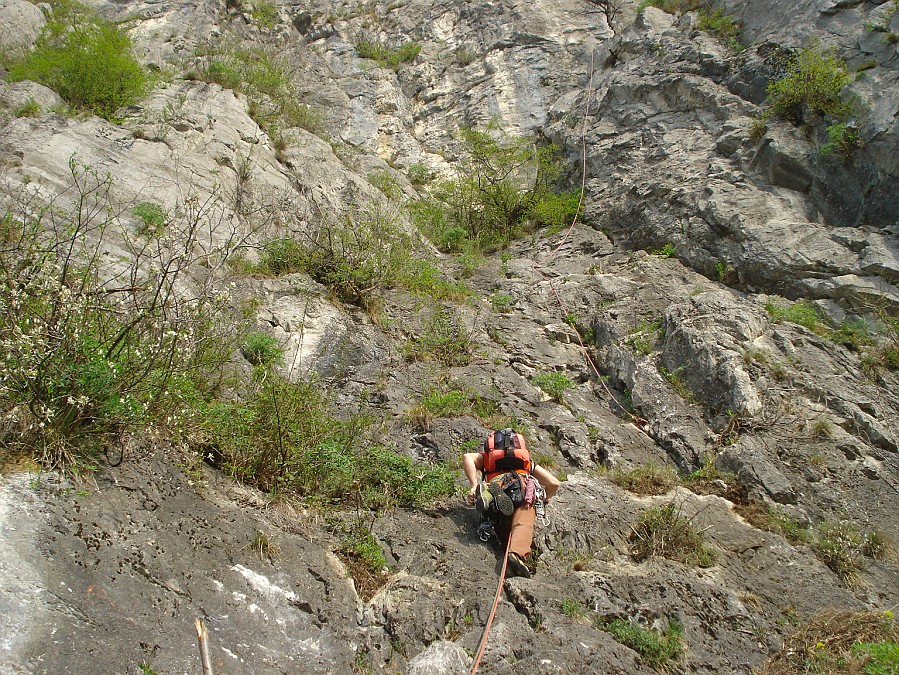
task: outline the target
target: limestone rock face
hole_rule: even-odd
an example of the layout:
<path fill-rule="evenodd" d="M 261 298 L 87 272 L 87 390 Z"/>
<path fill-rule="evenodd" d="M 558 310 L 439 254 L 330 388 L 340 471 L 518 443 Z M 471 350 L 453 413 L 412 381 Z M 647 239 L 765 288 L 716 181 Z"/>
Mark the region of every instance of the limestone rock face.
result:
<path fill-rule="evenodd" d="M 0 50 L 7 51 L 11 53 L 20 53 L 30 48 L 39 35 L 45 23 L 45 17 L 38 6 L 24 0 L 1 0 L 0 5 Z"/>
<path fill-rule="evenodd" d="M 109 217 L 118 230 L 99 247 L 109 277 L 150 240 L 176 246 L 179 233 L 147 238 L 132 207 L 147 200 L 198 225 L 197 265 L 186 272 L 178 294 L 212 293 L 283 347 L 282 376 L 315 376 L 342 416 L 363 412 L 373 421 L 362 443 L 384 444 L 414 459 L 458 465 L 460 453 L 479 447 L 491 426 L 513 424 L 526 434 L 536 462 L 566 479 L 535 530 L 534 578 L 506 578 L 480 672 L 656 673 L 608 628 L 618 619 L 652 631 L 682 625 L 685 650 L 672 672 L 749 674 L 779 650 L 794 626 L 824 608 L 886 610 L 899 602 L 897 561 L 860 555 L 859 584 L 849 584 L 814 553 L 821 526 L 843 522 L 899 540 L 899 377 L 877 350 L 896 340 L 888 320 L 899 308 L 897 51 L 885 35 L 899 32 L 891 2 L 723 0 L 722 7 L 744 23 L 741 53 L 696 27 L 695 13 L 677 17 L 652 7 L 610 16 L 577 0 L 369 3 L 311 2 L 196 2 L 95 0 L 90 6 L 128 29 L 140 61 L 161 73 L 153 92 L 109 121 L 84 113 L 63 115 L 59 94 L 32 82 L 9 83 L 0 71 L 0 213 L 28 219 L 41 204 L 62 215 L 78 203 L 78 177 L 109 181 Z M 136 672 L 143 664 L 160 673 L 198 671 L 193 618 L 206 619 L 216 673 L 467 673 L 489 614 L 502 562 L 502 542 L 477 539 L 478 514 L 456 497 L 422 508 L 371 512 L 257 491 L 228 479 L 210 447 L 179 447 L 164 432 L 114 441 L 87 487 L 53 474 L 33 475 L 0 456 L 0 673 Z M 461 258 L 438 251 L 412 227 L 407 205 L 460 170 L 465 126 L 556 143 L 565 161 L 561 188 L 585 188 L 578 222 L 557 232 L 529 229 L 503 249 Z M 300 271 L 275 277 L 258 265 L 270 240 L 310 236 L 318 222 L 349 217 L 384 217 L 407 235 L 415 257 L 472 291 L 462 299 L 439 301 L 398 288 L 379 289 L 363 308 Z M 817 38 L 854 68 L 861 146 L 848 161 L 818 156 L 826 120 L 805 130 L 771 118 L 761 139 L 756 123 L 781 57 Z M 271 96 L 202 81 L 217 39 L 274 57 L 290 75 L 289 93 L 310 115 L 303 125 L 265 117 Z M 703 563 L 636 554 L 636 526 L 653 507 L 672 507 L 702 533 L 710 552 Z M 410 342 L 432 330 L 426 319 L 437 306 L 450 309 L 472 345 L 468 366 L 411 359 Z M 0 0 L 0 48 L 16 51 L 33 45 L 45 20 L 39 7 L 19 0 Z M 368 527 L 388 564 L 367 593 L 335 521 Z M 628 471 L 663 466 L 679 477 L 660 495 L 622 488 Z M 393 66 L 360 56 L 363 40 L 422 47 L 415 59 Z M 472 404 L 460 413 L 422 413 L 424 397 L 452 388 Z M 787 299 L 807 298 L 817 318 L 782 316 Z M 252 366 L 235 343 L 230 367 L 249 382 Z M 551 395 L 538 385 L 540 374 L 560 375 L 564 390 Z M 227 397 L 240 401 L 246 387 L 229 379 Z M 771 523 L 806 528 L 801 541 Z"/>

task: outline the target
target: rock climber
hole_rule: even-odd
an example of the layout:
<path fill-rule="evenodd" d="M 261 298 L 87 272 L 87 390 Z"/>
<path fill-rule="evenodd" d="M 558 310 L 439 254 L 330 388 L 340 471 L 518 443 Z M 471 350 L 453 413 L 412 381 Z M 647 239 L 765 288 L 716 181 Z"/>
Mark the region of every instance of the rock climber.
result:
<path fill-rule="evenodd" d="M 485 519 L 498 521 L 500 541 L 509 540 L 508 566 L 514 575 L 526 577 L 532 576 L 525 560 L 530 553 L 536 515 L 536 503 L 541 497 L 544 504 L 552 499 L 560 485 L 560 481 L 548 471 L 532 461 L 524 437 L 511 428 L 491 432 L 485 441 L 483 452 L 464 453 L 463 458 L 463 469 L 471 487 L 466 501 L 471 505 L 476 505 Z"/>

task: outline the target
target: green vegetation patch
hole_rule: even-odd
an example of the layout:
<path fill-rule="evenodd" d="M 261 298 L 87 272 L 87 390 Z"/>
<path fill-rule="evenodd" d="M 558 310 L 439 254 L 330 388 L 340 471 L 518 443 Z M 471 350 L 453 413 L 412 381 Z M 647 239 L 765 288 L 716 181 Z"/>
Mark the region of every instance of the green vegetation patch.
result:
<path fill-rule="evenodd" d="M 683 626 L 675 619 L 670 619 L 663 629 L 645 628 L 637 623 L 620 618 L 610 618 L 598 617 L 594 622 L 595 627 L 609 633 L 620 643 L 636 651 L 645 662 L 654 667 L 661 668 L 673 661 L 680 659 L 684 653 L 683 634 Z"/>
<path fill-rule="evenodd" d="M 118 26 L 99 17 L 85 6 L 70 0 L 58 0 L 52 4 L 52 12 L 33 50 L 21 58 L 9 64 L 9 77 L 11 81 L 32 80 L 52 88 L 72 107 L 112 119 L 120 108 L 136 103 L 146 95 L 151 85 L 151 78 L 131 53 L 132 44 L 128 35 Z"/>
<path fill-rule="evenodd" d="M 716 8 L 711 10 L 703 8 L 698 11 L 699 19 L 698 26 L 699 30 L 708 31 L 714 34 L 733 48 L 739 51 L 743 47 L 738 40 L 741 30 L 740 24 L 735 20 L 733 16 L 726 14 L 722 8 Z"/>
<path fill-rule="evenodd" d="M 285 57 L 273 48 L 262 46 L 249 46 L 232 38 L 226 38 L 202 46 L 197 50 L 198 62 L 196 77 L 204 81 L 217 83 L 223 87 L 245 94 L 248 99 L 249 111 L 255 120 L 273 136 L 277 136 L 281 127 L 300 127 L 318 135 L 324 133 L 324 116 L 321 111 L 301 102 L 294 93 L 297 89 Z"/>
<path fill-rule="evenodd" d="M 226 471 L 237 478 L 267 491 L 296 494 L 313 503 L 337 503 L 375 509 L 393 506 L 421 506 L 457 492 L 455 472 L 441 465 L 417 464 L 410 458 L 376 443 L 371 439 L 376 420 L 360 413 L 338 416 L 326 390 L 314 376 L 290 382 L 270 370 L 257 379 L 255 388 L 249 392 L 245 402 L 213 402 L 204 409 L 204 427 L 208 446 L 215 449 Z"/>
<path fill-rule="evenodd" d="M 532 382 L 552 398 L 555 402 L 561 402 L 565 391 L 574 387 L 575 383 L 563 373 L 553 371 L 539 373 L 532 378 Z"/>
<path fill-rule="evenodd" d="M 426 196 L 409 206 L 413 222 L 442 251 L 453 253 L 474 253 L 496 250 L 522 234 L 530 227 L 544 226 L 552 233 L 571 222 L 579 207 L 580 192 L 559 192 L 554 188 L 560 177 L 562 166 L 555 146 L 537 147 L 532 140 L 524 137 L 510 138 L 499 133 L 494 126 L 484 131 L 464 128 L 460 133 L 464 148 L 464 157 L 455 180 L 439 181 L 431 185 Z"/>
<path fill-rule="evenodd" d="M 442 306 L 436 306 L 431 309 L 430 314 L 423 324 L 422 333 L 411 338 L 403 348 L 408 358 L 419 361 L 436 361 L 448 367 L 469 365 L 473 350 L 473 342 L 470 332 L 463 326 L 459 313 Z"/>
<path fill-rule="evenodd" d="M 364 306 L 370 303 L 376 292 L 393 287 L 402 287 L 414 293 L 441 299 L 461 300 L 470 296 L 471 292 L 464 284 L 445 279 L 432 257 L 422 253 L 411 237 L 403 231 L 395 213 L 388 208 L 370 205 L 344 215 L 325 216 L 310 225 L 309 231 L 295 237 L 272 240 L 263 246 L 260 263 L 253 271 L 274 276 L 303 272 L 324 285 L 343 301 Z"/>
<path fill-rule="evenodd" d="M 619 469 L 614 470 L 610 476 L 612 482 L 622 488 L 639 495 L 660 495 L 668 492 L 680 482 L 677 472 L 671 467 L 650 463 L 627 471 Z"/>
<path fill-rule="evenodd" d="M 630 540 L 632 553 L 636 560 L 641 561 L 654 556 L 659 556 L 704 567 L 713 565 L 717 556 L 714 551 L 706 546 L 702 534 L 692 525 L 692 520 L 683 516 L 680 508 L 673 503 L 645 509 L 632 529 Z"/>
<path fill-rule="evenodd" d="M 132 261 L 117 282 L 104 282 L 109 272 L 99 244 L 116 233 L 107 196 L 112 180 L 71 160 L 69 164 L 72 194 L 78 195 L 83 210 L 69 214 L 57 209 L 34 209 L 34 218 L 22 223 L 11 211 L 0 218 L 0 352 L 0 418 L 4 419 L 3 444 L 10 450 L 32 456 L 44 467 L 75 472 L 91 469 L 111 439 L 123 433 L 165 427 L 172 437 L 189 427 L 197 402 L 213 394 L 243 326 L 231 320 L 224 306 L 206 295 L 189 305 L 176 304 L 173 291 L 187 265 L 195 261 L 188 252 L 196 248 L 195 230 L 179 216 L 171 224 L 180 234 L 178 254 L 161 244 L 147 261 Z M 149 277 L 140 264 L 154 264 L 159 272 Z"/>
<path fill-rule="evenodd" d="M 473 391 L 459 384 L 452 384 L 445 387 L 437 387 L 428 389 L 420 402 L 409 411 L 408 415 L 411 420 L 420 426 L 427 427 L 433 418 L 450 418 L 471 415 L 484 422 L 499 413 L 499 406 L 495 401 L 481 397 Z"/>
<path fill-rule="evenodd" d="M 826 673 L 830 675 L 889 675 L 899 672 L 899 630 L 892 612 L 856 611 L 839 611 L 827 610 L 813 617 L 785 640 L 781 651 L 758 670 L 759 675 L 792 675 L 796 673 Z"/>
<path fill-rule="evenodd" d="M 793 55 L 788 62 L 784 76 L 770 82 L 767 88 L 768 104 L 775 114 L 796 124 L 809 120 L 813 114 L 837 121 L 845 121 L 856 109 L 856 99 L 844 95 L 844 89 L 853 79 L 844 62 L 833 54 L 823 51 L 818 46 L 810 46 Z"/>
<path fill-rule="evenodd" d="M 380 67 L 387 67 L 397 70 L 401 64 L 413 62 L 420 53 L 422 48 L 420 44 L 412 41 L 403 43 L 396 47 L 391 47 L 387 43 L 369 38 L 364 37 L 357 41 L 355 46 L 357 54 L 361 57 L 375 60 Z"/>

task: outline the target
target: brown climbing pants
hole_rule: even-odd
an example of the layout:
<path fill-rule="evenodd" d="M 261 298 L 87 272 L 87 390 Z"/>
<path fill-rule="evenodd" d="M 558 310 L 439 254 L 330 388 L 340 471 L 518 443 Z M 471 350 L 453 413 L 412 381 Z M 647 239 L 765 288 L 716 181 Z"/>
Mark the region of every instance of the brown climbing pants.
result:
<path fill-rule="evenodd" d="M 516 507 L 510 519 L 501 519 L 497 526 L 497 533 L 504 546 L 511 529 L 511 537 L 509 545 L 509 550 L 524 558 L 530 555 L 536 516 L 536 511 L 533 505 L 527 507 L 521 506 Z M 522 482 L 522 494 L 524 491 L 524 477 L 519 477 Z"/>

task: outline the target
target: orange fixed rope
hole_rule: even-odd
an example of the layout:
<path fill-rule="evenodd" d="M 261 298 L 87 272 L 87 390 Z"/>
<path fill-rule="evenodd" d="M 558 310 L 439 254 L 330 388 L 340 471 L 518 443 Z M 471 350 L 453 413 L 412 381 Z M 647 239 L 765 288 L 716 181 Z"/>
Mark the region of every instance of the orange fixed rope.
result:
<path fill-rule="evenodd" d="M 470 675 L 475 675 L 486 646 L 494 617 L 498 606 L 498 602 L 501 595 L 508 562 L 509 551 L 509 547 L 511 543 L 511 530 L 505 549 L 505 553 L 502 567 L 496 592 L 492 607 L 481 640 L 478 651 L 474 659 Z"/>

